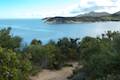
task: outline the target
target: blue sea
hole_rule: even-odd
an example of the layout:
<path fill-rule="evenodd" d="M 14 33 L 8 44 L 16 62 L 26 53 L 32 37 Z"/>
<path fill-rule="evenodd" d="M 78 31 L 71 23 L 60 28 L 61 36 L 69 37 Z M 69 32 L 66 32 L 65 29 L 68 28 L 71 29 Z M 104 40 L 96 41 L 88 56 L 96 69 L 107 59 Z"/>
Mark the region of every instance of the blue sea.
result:
<path fill-rule="evenodd" d="M 87 23 L 88 22 L 73 24 L 49 24 L 45 23 L 40 19 L 1 19 L 0 22 L 0 28 L 11 27 L 12 29 L 11 33 L 14 37 L 16 35 L 21 37 L 23 38 L 23 42 L 28 43 L 30 43 L 32 39 L 37 39 L 41 40 L 44 44 L 48 42 L 50 40 L 55 40 L 55 41 L 61 38 L 65 37 L 78 38 L 82 38 L 86 36 L 90 36 L 94 37 L 96 36 L 100 36 L 101 33 L 104 33 L 109 30 L 116 31 L 120 31 L 120 22 L 97 22 L 89 23 L 91 22 Z"/>

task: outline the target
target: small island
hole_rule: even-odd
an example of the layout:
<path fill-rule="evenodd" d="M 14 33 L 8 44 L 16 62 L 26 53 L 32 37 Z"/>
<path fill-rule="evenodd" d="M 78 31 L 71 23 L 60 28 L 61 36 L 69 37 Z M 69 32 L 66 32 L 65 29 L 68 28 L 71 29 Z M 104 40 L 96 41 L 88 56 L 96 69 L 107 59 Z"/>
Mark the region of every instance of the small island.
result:
<path fill-rule="evenodd" d="M 54 23 L 58 24 L 65 23 L 73 23 L 88 22 L 94 22 L 109 21 L 120 21 L 120 11 L 113 14 L 111 14 L 104 12 L 99 12 L 101 13 L 95 12 L 91 12 L 86 14 L 74 16 L 75 17 L 60 17 L 62 16 L 54 17 L 49 17 L 42 19 L 46 22 L 44 23 L 49 23 L 54 24 Z"/>

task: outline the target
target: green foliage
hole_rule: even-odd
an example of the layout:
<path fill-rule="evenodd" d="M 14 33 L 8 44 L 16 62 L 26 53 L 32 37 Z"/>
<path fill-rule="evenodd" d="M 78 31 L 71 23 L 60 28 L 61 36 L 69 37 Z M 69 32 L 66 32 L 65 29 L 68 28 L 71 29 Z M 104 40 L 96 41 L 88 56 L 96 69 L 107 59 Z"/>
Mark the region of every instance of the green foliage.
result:
<path fill-rule="evenodd" d="M 42 42 L 39 40 L 35 40 L 37 39 L 32 40 L 31 44 L 25 47 L 24 49 L 20 50 L 19 49 L 21 46 L 21 38 L 17 36 L 11 36 L 10 34 L 11 28 L 0 29 L 0 80 L 28 80 L 29 73 L 33 74 L 39 71 L 44 68 L 51 69 L 59 69 L 64 66 L 64 65 L 70 61 L 80 61 L 81 65 L 83 65 L 83 68 L 81 69 L 76 69 L 74 73 L 76 73 L 72 76 L 72 80 L 119 80 L 120 78 L 120 32 L 115 32 L 109 31 L 104 34 L 103 33 L 101 37 L 94 38 L 92 37 L 86 37 L 79 41 L 79 39 L 65 38 L 59 39 L 57 42 L 51 41 L 47 44 L 46 45 L 42 45 Z"/>
<path fill-rule="evenodd" d="M 57 49 L 55 45 L 49 44 L 43 46 L 41 45 L 31 45 L 27 47 L 29 48 L 26 49 L 29 54 L 30 52 L 31 56 L 31 60 L 34 65 L 39 66 L 42 68 L 48 68 L 52 69 L 53 67 L 53 69 L 58 67 L 59 64 L 60 66 L 62 61 L 60 56 L 61 56 L 59 53 L 59 49 Z"/>
<path fill-rule="evenodd" d="M 31 64 L 29 60 L 30 59 L 24 58 L 22 57 L 25 57 L 21 54 L 15 52 L 18 52 L 19 47 L 20 49 L 22 39 L 18 36 L 13 36 L 10 34 L 11 28 L 3 28 L 5 29 L 1 29 L 0 32 L 0 80 L 28 80 L 29 71 L 31 70 Z"/>
<path fill-rule="evenodd" d="M 108 31 L 106 34 L 102 35 L 102 38 L 97 38 L 87 37 L 83 38 L 83 39 L 80 44 L 80 53 L 81 51 L 80 57 L 80 61 L 83 66 L 84 64 L 84 68 L 82 69 L 86 69 L 85 71 L 81 71 L 81 69 L 74 75 L 73 80 L 81 80 L 80 77 L 81 79 L 81 74 L 84 72 L 85 73 L 84 78 L 86 80 L 117 80 L 118 77 L 118 80 L 119 80 L 120 70 L 120 54 L 119 56 L 120 50 L 119 51 L 120 47 L 119 45 L 120 41 L 120 33 L 118 32 L 114 32 Z"/>
<path fill-rule="evenodd" d="M 42 43 L 40 40 L 34 39 L 31 41 L 31 45 L 39 45 L 37 44 L 41 45 Z"/>
<path fill-rule="evenodd" d="M 62 38 L 64 39 L 60 39 L 56 44 L 55 42 L 51 40 L 48 44 L 44 45 L 41 45 L 40 42 L 42 41 L 36 40 L 35 39 L 30 43 L 32 44 L 28 46 L 24 52 L 26 52 L 30 54 L 31 55 L 31 59 L 30 59 L 33 65 L 37 65 L 32 67 L 36 68 L 39 67 L 37 66 L 42 67 L 39 69 L 43 68 L 56 69 L 57 69 L 61 68 L 67 61 L 76 60 L 77 60 L 79 56 L 77 55 L 79 54 L 78 51 L 79 53 L 78 47 L 79 49 L 79 45 L 78 40 L 80 39 L 74 39 Z M 34 69 L 35 71 L 33 72 L 36 72 L 36 70 Z"/>
<path fill-rule="evenodd" d="M 28 74 L 30 70 L 30 62 L 26 60 L 20 60 L 16 53 L 11 50 L 2 48 L 0 48 L 0 80 L 28 80 Z"/>
<path fill-rule="evenodd" d="M 63 59 L 67 61 L 72 60 L 77 60 L 79 55 L 79 49 L 78 51 L 79 47 L 79 41 L 78 40 L 80 39 L 75 39 L 69 38 L 71 39 L 67 38 L 62 38 L 64 39 L 61 39 L 57 42 L 57 46 L 60 50 L 61 55 L 63 55 Z"/>
<path fill-rule="evenodd" d="M 10 32 L 11 30 L 11 28 L 3 28 L 5 29 L 1 29 L 0 32 L 0 46 L 4 48 L 11 49 L 15 50 L 16 49 L 20 47 L 22 39 L 20 37 L 16 36 L 11 36 Z"/>

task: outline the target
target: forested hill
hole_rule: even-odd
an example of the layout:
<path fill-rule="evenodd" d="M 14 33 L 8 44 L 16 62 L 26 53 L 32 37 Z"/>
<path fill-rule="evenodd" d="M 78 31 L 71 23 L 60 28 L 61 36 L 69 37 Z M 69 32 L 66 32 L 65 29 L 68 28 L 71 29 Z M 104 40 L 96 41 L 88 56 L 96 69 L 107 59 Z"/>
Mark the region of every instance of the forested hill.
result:
<path fill-rule="evenodd" d="M 42 19 L 47 23 L 73 23 L 86 22 L 93 22 L 106 21 L 120 21 L 120 12 L 117 12 L 113 14 L 106 13 L 104 12 L 99 13 L 93 12 L 91 12 L 83 15 L 79 15 L 72 17 L 60 17 L 62 16 L 56 17 L 49 17 Z"/>

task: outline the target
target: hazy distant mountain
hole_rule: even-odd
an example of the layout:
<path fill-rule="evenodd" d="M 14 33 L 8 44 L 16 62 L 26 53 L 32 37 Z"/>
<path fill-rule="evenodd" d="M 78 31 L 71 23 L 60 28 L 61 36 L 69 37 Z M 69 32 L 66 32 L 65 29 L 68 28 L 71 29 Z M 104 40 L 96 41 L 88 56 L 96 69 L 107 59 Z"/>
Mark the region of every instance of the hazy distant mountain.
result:
<path fill-rule="evenodd" d="M 109 13 L 105 12 L 91 12 L 81 15 L 76 16 L 79 17 L 84 17 L 82 16 L 91 17 L 97 17 L 106 16 L 111 15 Z"/>

